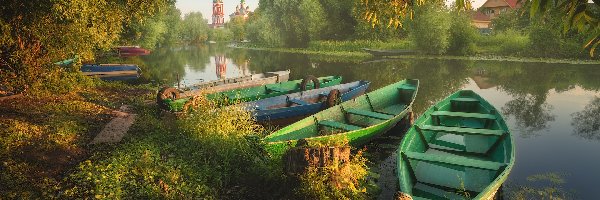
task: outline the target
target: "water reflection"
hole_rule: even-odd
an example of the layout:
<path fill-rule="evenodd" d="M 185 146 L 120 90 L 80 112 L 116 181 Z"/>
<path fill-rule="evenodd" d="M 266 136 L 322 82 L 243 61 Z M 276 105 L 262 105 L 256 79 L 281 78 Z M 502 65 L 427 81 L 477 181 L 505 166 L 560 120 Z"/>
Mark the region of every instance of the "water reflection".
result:
<path fill-rule="evenodd" d="M 210 45 L 208 46 L 165 48 L 155 50 L 152 55 L 140 58 L 133 58 L 129 63 L 138 64 L 143 70 L 142 76 L 146 79 L 171 84 L 176 83 L 177 74 L 190 82 L 240 76 L 249 74 L 291 69 L 290 79 L 301 79 L 308 75 L 320 76 L 337 75 L 343 76 L 343 82 L 362 80 L 371 81 L 370 91 L 402 79 L 411 78 L 420 79 L 420 87 L 413 109 L 418 116 L 426 109 L 455 91 L 466 88 L 475 90 L 488 100 L 505 115 L 509 128 L 518 130 L 512 133 L 523 137 L 514 137 L 517 146 L 517 161 L 509 179 L 530 189 L 521 191 L 517 196 L 545 198 L 547 196 L 537 196 L 531 192 L 544 191 L 549 192 L 553 187 L 539 186 L 541 180 L 531 181 L 526 179 L 529 175 L 545 171 L 554 171 L 563 170 L 569 172 L 573 181 L 562 183 L 559 186 L 570 190 L 574 188 L 581 192 L 580 198 L 589 199 L 595 198 L 595 189 L 585 185 L 594 185 L 600 178 L 600 173 L 588 173 L 600 167 L 600 161 L 582 155 L 587 153 L 600 151 L 600 145 L 588 141 L 600 141 L 600 78 L 599 66 L 513 62 L 425 59 L 393 59 L 364 62 L 360 60 L 339 58 L 328 56 L 312 56 L 297 54 L 228 48 L 223 45 Z M 570 197 L 566 192 L 558 192 L 560 197 Z"/>
<path fill-rule="evenodd" d="M 562 173 L 550 172 L 546 173 L 534 174 L 526 177 L 526 184 L 518 184 L 516 185 L 508 184 L 506 190 L 508 190 L 508 195 L 505 196 L 505 199 L 517 199 L 521 200 L 528 199 L 576 199 L 575 191 L 571 190 L 567 190 L 563 187 L 566 182 L 566 175 Z"/>
<path fill-rule="evenodd" d="M 600 97 L 595 97 L 582 111 L 578 112 L 572 114 L 573 118 L 571 124 L 574 128 L 574 134 L 580 137 L 585 139 L 590 140 L 600 141 Z"/>

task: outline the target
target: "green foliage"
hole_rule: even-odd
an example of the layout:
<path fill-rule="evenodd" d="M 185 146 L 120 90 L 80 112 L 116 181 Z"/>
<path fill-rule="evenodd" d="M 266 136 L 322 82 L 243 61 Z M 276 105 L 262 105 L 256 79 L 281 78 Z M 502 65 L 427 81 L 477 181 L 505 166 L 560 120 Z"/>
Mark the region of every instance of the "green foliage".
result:
<path fill-rule="evenodd" d="M 405 40 L 398 40 L 386 41 L 358 40 L 353 41 L 314 41 L 309 44 L 308 50 L 320 51 L 335 52 L 351 52 L 362 51 L 361 48 L 382 49 L 410 49 L 411 45 L 409 41 Z"/>
<path fill-rule="evenodd" d="M 475 42 L 477 38 L 478 33 L 475 27 L 471 25 L 470 17 L 464 12 L 453 13 L 452 19 L 452 23 L 450 29 L 449 44 L 448 53 L 456 55 L 470 55 L 475 53 Z"/>
<path fill-rule="evenodd" d="M 243 41 L 246 37 L 246 26 L 245 28 L 246 21 L 243 17 L 239 16 L 231 19 L 227 26 L 231 31 L 233 34 L 233 39 L 237 41 Z"/>
<path fill-rule="evenodd" d="M 311 40 L 319 39 L 325 23 L 325 13 L 318 0 L 273 0 L 272 7 L 261 7 L 261 9 L 265 9 L 265 12 L 274 14 L 275 26 L 279 28 L 280 34 L 283 40 L 283 44 L 287 47 L 306 47 Z"/>
<path fill-rule="evenodd" d="M 207 20 L 203 18 L 202 13 L 198 12 L 190 12 L 192 13 L 187 13 L 184 17 L 183 21 L 181 23 L 180 32 L 183 40 L 189 43 L 198 44 L 206 42 L 208 38 L 209 29 Z"/>
<path fill-rule="evenodd" d="M 436 5 L 426 5 L 417 10 L 415 18 L 411 25 L 410 33 L 410 37 L 416 48 L 421 51 L 428 54 L 438 54 L 436 55 L 444 54 L 447 50 L 449 46 L 450 15 L 442 8 Z"/>
<path fill-rule="evenodd" d="M 283 38 L 280 30 L 275 21 L 275 15 L 267 11 L 261 11 L 257 11 L 254 15 L 250 17 L 247 27 L 249 41 L 250 40 L 255 43 L 263 45 L 269 47 L 278 47 L 283 46 Z"/>
<path fill-rule="evenodd" d="M 233 38 L 233 34 L 232 30 L 225 28 L 218 28 L 214 29 L 210 29 L 208 35 L 208 39 L 212 41 L 231 41 Z"/>
<path fill-rule="evenodd" d="M 497 17 L 493 19 L 492 20 L 492 26 L 495 32 L 496 31 L 500 31 L 500 32 L 509 30 L 510 29 L 518 30 L 520 31 L 526 29 L 526 28 L 530 23 L 528 15 L 528 12 L 523 13 L 523 10 L 518 9 L 516 10 L 511 10 L 504 12 Z"/>
<path fill-rule="evenodd" d="M 134 23 L 139 23 L 175 2 L 168 1 L 133 0 L 115 1 L 101 1 L 89 0 L 75 1 L 69 0 L 41 1 L 37 0 L 27 1 L 10 0 L 4 2 L 0 9 L 0 24 L 2 28 L 0 46 L 0 83 L 11 90 L 24 91 L 28 92 L 40 89 L 33 85 L 45 85 L 40 81 L 60 79 L 56 75 L 61 74 L 60 69 L 54 68 L 50 63 L 66 59 L 76 55 L 85 60 L 94 59 L 94 51 L 108 49 L 118 42 L 123 29 Z"/>
<path fill-rule="evenodd" d="M 501 32 L 496 32 L 492 35 L 486 36 L 487 35 L 480 36 L 477 41 L 477 45 L 483 53 L 490 54 L 509 56 L 525 56 L 525 52 L 529 46 L 529 38 L 517 31 L 511 29 Z"/>
<path fill-rule="evenodd" d="M 325 19 L 325 25 L 322 31 L 321 35 L 321 39 L 330 40 L 341 40 L 348 39 L 354 32 L 355 27 L 357 24 L 357 20 L 355 19 L 352 11 L 355 5 L 355 0 L 318 0 L 322 6 L 326 16 Z"/>
<path fill-rule="evenodd" d="M 360 151 L 355 155 L 354 155 L 350 162 L 344 163 L 334 162 L 328 166 L 320 167 L 308 166 L 308 172 L 300 176 L 300 187 L 298 191 L 299 195 L 305 199 L 368 199 L 366 180 L 368 173 L 368 168 L 366 164 L 367 160 L 362 156 L 362 152 Z"/>
<path fill-rule="evenodd" d="M 531 54 L 536 56 L 543 57 L 550 57 L 557 54 L 560 47 L 560 32 L 554 28 L 550 25 L 544 25 L 540 24 L 538 25 L 534 25 L 529 32 L 530 44 L 530 50 Z"/>

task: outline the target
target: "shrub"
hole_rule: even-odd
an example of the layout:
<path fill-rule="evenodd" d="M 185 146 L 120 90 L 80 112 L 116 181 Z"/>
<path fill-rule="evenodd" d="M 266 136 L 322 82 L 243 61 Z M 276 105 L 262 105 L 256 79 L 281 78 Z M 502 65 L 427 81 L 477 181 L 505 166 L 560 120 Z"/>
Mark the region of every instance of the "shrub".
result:
<path fill-rule="evenodd" d="M 368 199 L 367 193 L 366 180 L 368 172 L 368 169 L 366 165 L 366 160 L 362 155 L 360 150 L 351 160 L 350 162 L 344 163 L 335 162 L 328 166 L 318 168 L 312 166 L 308 167 L 308 171 L 300 176 L 300 187 L 297 193 L 305 199 Z"/>
<path fill-rule="evenodd" d="M 260 11 L 248 19 L 247 29 L 248 35 L 248 39 L 256 43 L 269 47 L 279 47 L 283 45 L 283 42 L 280 30 L 276 25 L 274 19 L 274 15 L 268 12 Z"/>
<path fill-rule="evenodd" d="M 478 33 L 476 29 L 471 24 L 470 17 L 465 13 L 461 12 L 453 14 L 451 27 L 450 32 L 449 44 L 448 53 L 456 55 L 469 55 L 475 53 L 475 42 L 477 38 Z"/>
<path fill-rule="evenodd" d="M 231 41 L 233 38 L 233 34 L 231 30 L 230 29 L 222 28 L 217 28 L 215 29 L 210 29 L 208 37 L 209 40 L 214 41 Z"/>
<path fill-rule="evenodd" d="M 421 50 L 422 52 L 430 54 L 443 54 L 447 51 L 449 44 L 449 38 L 450 18 L 448 13 L 444 9 L 433 6 L 420 7 L 416 12 L 416 15 L 411 27 L 410 33 L 410 37 L 417 49 Z"/>
<path fill-rule="evenodd" d="M 523 55 L 527 49 L 529 45 L 529 41 L 528 37 L 515 30 L 510 29 L 502 32 L 496 32 L 492 35 L 488 36 L 480 36 L 477 40 L 477 45 L 480 49 L 481 52 L 499 55 L 512 56 Z"/>
<path fill-rule="evenodd" d="M 530 45 L 530 54 L 534 56 L 545 57 L 549 57 L 556 56 L 560 48 L 560 32 L 550 25 L 546 24 L 537 24 L 532 26 L 529 33 Z"/>

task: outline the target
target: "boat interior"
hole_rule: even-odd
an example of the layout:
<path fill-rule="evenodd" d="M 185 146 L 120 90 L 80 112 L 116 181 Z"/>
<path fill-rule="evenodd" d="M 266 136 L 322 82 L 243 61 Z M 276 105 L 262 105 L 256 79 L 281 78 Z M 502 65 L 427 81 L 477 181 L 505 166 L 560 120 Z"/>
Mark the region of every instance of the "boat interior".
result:
<path fill-rule="evenodd" d="M 401 182 L 406 184 L 404 188 L 412 188 L 409 192 L 414 198 L 441 199 L 472 198 L 476 196 L 492 183 L 506 168 L 511 158 L 512 148 L 510 137 L 506 126 L 497 111 L 480 97 L 471 91 L 460 91 L 441 103 L 431 108 L 417 120 L 406 136 L 405 141 L 410 143 L 402 144 L 400 162 L 399 173 L 404 175 Z"/>

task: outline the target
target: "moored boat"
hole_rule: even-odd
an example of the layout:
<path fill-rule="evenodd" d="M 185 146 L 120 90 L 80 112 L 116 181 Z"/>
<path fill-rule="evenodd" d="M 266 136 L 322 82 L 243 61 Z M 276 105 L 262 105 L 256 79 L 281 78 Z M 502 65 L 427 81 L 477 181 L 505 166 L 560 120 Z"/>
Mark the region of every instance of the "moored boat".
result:
<path fill-rule="evenodd" d="M 315 142 L 331 140 L 347 140 L 350 145 L 356 146 L 364 144 L 379 135 L 386 132 L 393 127 L 404 118 L 408 118 L 412 110 L 412 106 L 418 90 L 419 81 L 412 79 L 410 80 L 403 80 L 368 93 L 322 111 L 283 128 L 265 137 L 264 140 L 267 143 L 265 149 L 273 155 L 281 155 L 290 148 L 295 146 L 299 139 L 304 139 L 308 142 L 315 141 Z"/>
<path fill-rule="evenodd" d="M 492 105 L 471 90 L 464 90 L 455 93 L 425 111 L 415 122 L 411 129 L 406 133 L 398 151 L 398 173 L 400 192 L 404 195 L 408 195 L 415 199 L 493 199 L 496 192 L 508 176 L 514 163 L 514 147 L 510 132 L 502 117 Z"/>
<path fill-rule="evenodd" d="M 150 50 L 144 49 L 138 46 L 118 46 L 116 48 L 120 56 L 124 57 L 133 56 L 139 56 L 148 55 L 150 54 Z"/>
<path fill-rule="evenodd" d="M 258 122 L 268 122 L 272 124 L 277 124 L 278 121 L 297 118 L 316 113 L 324 109 L 337 105 L 337 104 L 354 98 L 360 95 L 364 94 L 370 84 L 368 81 L 356 81 L 349 83 L 343 84 L 311 90 L 298 92 L 254 101 L 244 103 L 241 106 L 252 112 Z"/>
<path fill-rule="evenodd" d="M 289 70 L 270 72 L 255 74 L 239 77 L 225 79 L 199 83 L 186 88 L 182 91 L 172 87 L 163 87 L 157 94 L 157 104 L 165 108 L 167 99 L 174 101 L 178 100 L 186 102 L 191 97 L 199 95 L 219 92 L 236 89 L 246 88 L 288 81 L 290 72 Z"/>
<path fill-rule="evenodd" d="M 378 57 L 383 56 L 387 56 L 406 55 L 413 55 L 417 53 L 417 51 L 413 50 L 404 49 L 388 50 L 374 49 L 362 48 L 363 51 L 367 51 L 366 52 Z"/>
<path fill-rule="evenodd" d="M 307 78 L 270 84 L 265 84 L 258 86 L 236 89 L 213 93 L 206 94 L 207 99 L 217 101 L 221 105 L 229 105 L 233 104 L 278 96 L 321 87 L 327 87 L 340 84 L 343 78 L 339 76 L 329 76 L 316 78 L 312 76 L 308 76 Z M 174 112 L 183 111 L 187 104 L 194 103 L 190 101 L 194 96 L 201 95 L 203 91 L 199 90 L 193 95 L 182 98 L 163 98 L 160 105 L 165 109 Z"/>
<path fill-rule="evenodd" d="M 141 70 L 140 69 L 137 65 L 131 64 L 86 64 L 82 65 L 81 70 L 84 75 L 91 76 L 107 76 L 112 75 L 110 76 L 123 75 L 135 75 L 139 74 Z"/>

